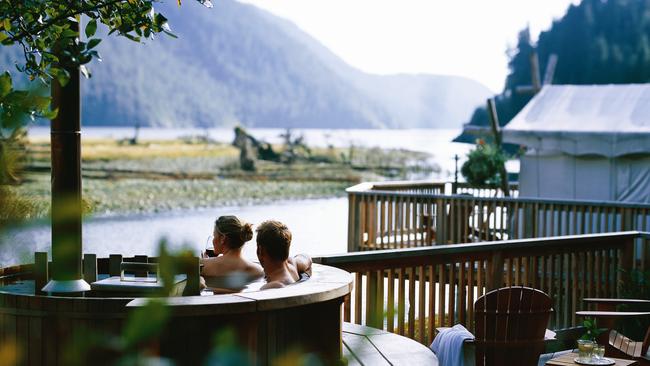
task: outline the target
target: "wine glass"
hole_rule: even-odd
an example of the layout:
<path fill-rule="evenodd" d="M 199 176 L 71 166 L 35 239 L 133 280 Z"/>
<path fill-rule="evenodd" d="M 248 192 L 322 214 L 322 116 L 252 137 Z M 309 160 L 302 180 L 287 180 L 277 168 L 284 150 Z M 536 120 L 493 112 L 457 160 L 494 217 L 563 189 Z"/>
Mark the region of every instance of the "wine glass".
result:
<path fill-rule="evenodd" d="M 205 255 L 208 257 L 213 257 L 217 256 L 215 254 L 213 241 L 214 237 L 215 236 L 211 235 L 207 238 L 205 248 Z"/>

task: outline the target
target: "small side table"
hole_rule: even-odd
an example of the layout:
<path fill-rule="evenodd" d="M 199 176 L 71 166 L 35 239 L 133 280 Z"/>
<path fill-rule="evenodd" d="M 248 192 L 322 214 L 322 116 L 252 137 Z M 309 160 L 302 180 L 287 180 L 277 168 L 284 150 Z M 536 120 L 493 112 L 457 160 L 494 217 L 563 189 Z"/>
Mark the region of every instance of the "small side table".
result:
<path fill-rule="evenodd" d="M 567 366 L 571 365 L 574 366 L 579 365 L 573 361 L 577 357 L 577 353 L 568 353 L 552 359 L 546 362 L 545 366 Z M 616 361 L 615 366 L 621 366 L 636 365 L 638 361 L 615 358 L 611 357 L 606 357 Z"/>

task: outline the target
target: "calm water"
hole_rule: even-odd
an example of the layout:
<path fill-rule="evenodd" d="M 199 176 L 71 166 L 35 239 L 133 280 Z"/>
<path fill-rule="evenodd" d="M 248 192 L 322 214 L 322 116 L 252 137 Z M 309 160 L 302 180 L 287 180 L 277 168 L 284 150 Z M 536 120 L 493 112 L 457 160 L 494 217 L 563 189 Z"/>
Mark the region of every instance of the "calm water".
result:
<path fill-rule="evenodd" d="M 166 237 L 176 248 L 185 245 L 198 252 L 204 247 L 216 215 L 235 214 L 254 224 L 273 218 L 286 223 L 294 234 L 292 248 L 294 254 L 300 252 L 315 255 L 341 253 L 347 250 L 347 198 L 303 200 L 256 206 L 238 207 L 228 207 L 121 217 L 98 217 L 85 219 L 83 226 L 84 252 L 97 254 L 102 257 L 112 253 L 127 255 L 143 254 L 156 255 L 159 238 Z M 456 130 L 313 130 L 293 130 L 297 134 L 303 134 L 308 145 L 344 147 L 355 146 L 391 148 L 401 148 L 430 153 L 433 161 L 442 167 L 440 179 L 448 179 L 453 176 L 455 154 L 465 157 L 470 145 L 448 142 L 460 132 Z M 25 228 L 15 229 L 0 236 L 0 266 L 33 260 L 33 252 L 37 250 L 48 251 L 51 245 L 51 231 L 48 223 L 43 222 Z M 201 129 L 167 129 L 141 128 L 140 139 L 174 139 L 182 136 L 205 135 L 206 131 Z M 90 127 L 83 129 L 83 137 L 131 138 L 134 132 L 133 128 L 108 128 Z M 271 142 L 281 142 L 282 129 L 250 129 L 250 133 L 256 137 Z M 231 142 L 234 137 L 232 129 L 209 129 L 207 133 L 209 137 L 222 142 Z M 30 136 L 49 137 L 49 128 L 31 128 Z M 245 248 L 245 255 L 251 258 L 255 258 L 255 245 L 250 243 Z"/>
<path fill-rule="evenodd" d="M 198 253 L 204 248 L 208 236 L 212 234 L 212 228 L 216 216 L 228 214 L 237 215 L 255 225 L 267 219 L 275 219 L 286 223 L 293 235 L 292 254 L 307 253 L 313 256 L 347 252 L 347 198 L 334 198 L 283 202 L 267 205 L 240 207 L 223 207 L 211 209 L 172 212 L 163 214 L 102 218 L 92 218 L 84 220 L 82 233 L 85 253 L 94 253 L 101 257 L 117 253 L 129 256 L 139 254 L 156 255 L 159 239 L 165 236 L 174 247 L 187 246 Z M 33 261 L 33 252 L 38 251 L 48 251 L 51 246 L 51 231 L 48 223 L 41 223 L 29 227 L 13 230 L 0 236 L 0 267 L 20 262 Z M 250 258 L 255 258 L 255 238 L 244 247 L 244 254 Z"/>

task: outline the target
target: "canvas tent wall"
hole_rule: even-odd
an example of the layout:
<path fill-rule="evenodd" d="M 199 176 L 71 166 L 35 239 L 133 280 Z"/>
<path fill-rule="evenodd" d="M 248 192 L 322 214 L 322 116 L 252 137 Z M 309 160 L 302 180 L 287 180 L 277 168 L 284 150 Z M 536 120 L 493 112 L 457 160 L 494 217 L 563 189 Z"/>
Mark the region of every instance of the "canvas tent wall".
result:
<path fill-rule="evenodd" d="M 546 85 L 503 130 L 504 141 L 527 146 L 528 152 L 521 158 L 519 197 L 558 198 L 588 200 L 608 200 L 650 203 L 650 84 L 631 84 L 625 85 L 580 86 L 574 85 Z"/>

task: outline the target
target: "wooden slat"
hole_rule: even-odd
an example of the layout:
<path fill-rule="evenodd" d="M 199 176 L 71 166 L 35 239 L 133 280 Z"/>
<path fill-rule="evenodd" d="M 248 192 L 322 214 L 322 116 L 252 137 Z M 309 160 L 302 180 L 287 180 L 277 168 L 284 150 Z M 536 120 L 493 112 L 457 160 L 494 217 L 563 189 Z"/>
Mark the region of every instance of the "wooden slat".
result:
<path fill-rule="evenodd" d="M 409 293 L 408 320 L 409 325 L 408 328 L 408 338 L 414 339 L 416 325 L 415 318 L 415 314 L 417 305 L 415 298 L 415 286 L 416 282 L 415 277 L 416 270 L 412 267 L 408 268 Z"/>
<path fill-rule="evenodd" d="M 435 307 L 436 291 L 435 268 L 432 264 L 431 266 L 428 266 L 428 284 L 429 288 L 428 309 L 428 319 L 427 326 L 428 324 L 427 341 L 425 344 L 429 344 L 433 341 L 434 335 L 434 330 L 436 325 L 435 318 L 436 314 Z"/>
<path fill-rule="evenodd" d="M 394 332 L 394 303 L 395 305 L 394 288 L 395 272 L 393 268 L 388 269 L 388 275 L 387 279 L 388 283 L 387 294 L 387 331 Z"/>
<path fill-rule="evenodd" d="M 363 278 L 361 273 L 355 273 L 355 287 L 354 285 L 355 301 L 354 308 L 355 312 L 354 323 L 357 324 L 362 324 L 361 313 L 362 315 L 362 292 L 363 288 L 362 281 Z"/>
<path fill-rule="evenodd" d="M 418 266 L 418 326 L 420 334 L 418 341 L 423 344 L 426 344 L 426 337 L 427 333 L 425 328 L 427 315 L 426 310 L 426 284 L 427 284 L 425 275 L 424 266 Z"/>
<path fill-rule="evenodd" d="M 404 335 L 405 333 L 405 326 L 404 322 L 405 312 L 405 300 L 406 302 L 405 293 L 405 272 L 404 268 L 399 268 L 398 271 L 398 329 L 397 334 Z"/>
<path fill-rule="evenodd" d="M 451 325 L 451 321 L 445 322 L 445 312 L 446 284 L 445 275 L 446 265 L 441 263 L 438 267 L 438 296 L 439 326 Z"/>

